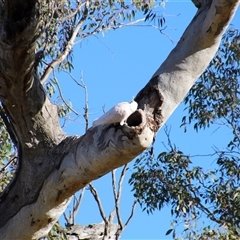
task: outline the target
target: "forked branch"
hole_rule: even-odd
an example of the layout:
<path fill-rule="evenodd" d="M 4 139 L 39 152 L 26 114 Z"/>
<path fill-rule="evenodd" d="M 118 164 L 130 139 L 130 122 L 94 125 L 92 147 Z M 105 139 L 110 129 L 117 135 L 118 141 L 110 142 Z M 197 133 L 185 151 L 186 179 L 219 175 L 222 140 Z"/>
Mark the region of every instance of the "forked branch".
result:
<path fill-rule="evenodd" d="M 78 199 L 75 193 L 73 196 L 73 200 L 72 209 L 69 213 L 69 218 L 66 214 L 66 212 L 63 213 L 64 218 L 66 222 L 66 227 L 71 226 L 75 224 L 75 220 L 76 214 L 77 214 L 83 198 L 85 191 L 85 186 L 80 192 Z"/>
<path fill-rule="evenodd" d="M 73 32 L 68 42 L 67 43 L 65 48 L 63 52 L 55 59 L 51 62 L 45 70 L 41 78 L 41 83 L 44 84 L 55 67 L 59 65 L 68 55 L 71 50 L 72 50 L 74 43 L 75 40 L 79 31 L 86 19 L 88 15 L 88 2 L 87 0 L 84 4 L 85 6 L 85 10 L 84 10 L 82 18 L 80 19 Z M 82 5 L 81 6 L 82 8 Z"/>

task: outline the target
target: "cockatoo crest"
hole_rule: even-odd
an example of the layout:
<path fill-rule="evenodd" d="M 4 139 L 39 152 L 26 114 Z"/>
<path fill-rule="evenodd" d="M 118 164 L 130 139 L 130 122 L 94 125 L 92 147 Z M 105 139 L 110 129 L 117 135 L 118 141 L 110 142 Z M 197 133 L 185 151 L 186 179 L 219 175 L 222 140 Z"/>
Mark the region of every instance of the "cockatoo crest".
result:
<path fill-rule="evenodd" d="M 131 114 L 137 110 L 138 104 L 138 103 L 133 100 L 130 103 L 126 102 L 124 102 L 120 103 L 113 107 L 99 118 L 94 121 L 92 125 L 94 127 L 100 125 L 102 125 L 114 123 L 120 123 L 120 125 L 123 125 Z"/>

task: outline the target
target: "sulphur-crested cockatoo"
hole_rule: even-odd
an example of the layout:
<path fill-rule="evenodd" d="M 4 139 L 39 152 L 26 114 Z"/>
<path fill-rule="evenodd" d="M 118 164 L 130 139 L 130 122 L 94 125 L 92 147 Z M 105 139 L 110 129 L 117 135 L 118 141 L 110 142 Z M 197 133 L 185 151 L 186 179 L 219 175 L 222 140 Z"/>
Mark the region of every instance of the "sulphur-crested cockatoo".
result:
<path fill-rule="evenodd" d="M 93 125 L 93 127 L 100 125 L 102 125 L 114 123 L 120 123 L 120 125 L 123 125 L 131 114 L 137 110 L 138 104 L 133 99 L 130 103 L 126 102 L 124 102 L 120 103 L 113 107 L 99 118 L 94 121 L 92 125 Z"/>

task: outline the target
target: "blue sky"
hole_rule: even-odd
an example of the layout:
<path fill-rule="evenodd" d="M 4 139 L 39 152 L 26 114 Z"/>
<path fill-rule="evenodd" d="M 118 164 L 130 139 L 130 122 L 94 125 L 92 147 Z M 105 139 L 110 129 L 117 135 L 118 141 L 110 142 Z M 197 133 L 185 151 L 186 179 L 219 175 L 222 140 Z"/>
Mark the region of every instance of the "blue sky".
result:
<path fill-rule="evenodd" d="M 76 79 L 80 79 L 81 72 L 84 82 L 88 88 L 89 104 L 89 114 L 90 124 L 96 118 L 102 115 L 102 106 L 107 110 L 117 103 L 125 101 L 130 101 L 148 81 L 156 70 L 165 59 L 175 45 L 190 22 L 196 11 L 191 1 L 172 1 L 168 0 L 165 9 L 162 9 L 166 19 L 166 28 L 165 32 L 174 42 L 154 28 L 148 27 L 127 27 L 114 31 L 110 31 L 96 37 L 91 37 L 85 40 L 74 48 L 74 69 L 72 74 Z M 206 131 L 195 133 L 190 127 L 186 134 L 181 127 L 180 129 L 181 120 L 184 115 L 184 106 L 180 105 L 167 122 L 167 125 L 171 127 L 171 134 L 172 140 L 179 148 L 187 154 L 202 154 L 211 153 L 214 145 L 223 149 L 229 135 L 226 129 L 214 127 Z M 159 212 L 156 212 L 152 215 L 148 215 L 137 206 L 134 217 L 122 235 L 122 239 L 171 239 L 171 236 L 165 236 L 166 231 L 170 228 L 171 218 L 169 208 L 165 208 Z M 84 97 L 84 93 L 83 89 L 75 84 L 68 75 L 63 73 L 59 75 L 59 79 L 65 99 L 71 101 L 74 109 L 81 114 L 77 118 L 73 113 L 71 116 L 73 120 L 68 121 L 64 129 L 69 135 L 81 135 L 84 133 L 85 125 L 83 117 Z M 83 224 L 97 223 L 102 221 L 98 211 L 97 206 L 90 193 L 86 191 L 83 201 L 76 219 L 76 223 Z M 113 199 L 110 176 L 106 175 L 99 180 L 92 182 L 99 192 L 106 215 L 113 209 Z M 133 199 L 130 187 L 127 182 L 131 173 L 131 167 L 124 181 L 121 205 L 122 220 L 126 219 L 131 210 L 131 206 Z M 166 137 L 162 129 L 157 136 L 157 140 L 155 144 L 155 153 L 157 154 L 165 150 L 162 142 L 166 142 Z M 196 164 L 200 161 L 206 168 L 211 168 L 214 159 L 198 158 Z M 240 28 L 240 10 L 232 21 L 236 27 Z"/>

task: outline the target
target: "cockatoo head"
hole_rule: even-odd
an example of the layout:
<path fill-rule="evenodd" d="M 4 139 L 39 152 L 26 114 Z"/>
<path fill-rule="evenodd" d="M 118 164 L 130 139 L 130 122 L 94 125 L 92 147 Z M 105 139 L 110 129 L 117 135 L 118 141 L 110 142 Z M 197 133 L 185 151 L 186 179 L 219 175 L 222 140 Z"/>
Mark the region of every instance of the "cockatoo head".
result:
<path fill-rule="evenodd" d="M 135 100 L 134 102 L 134 97 L 133 97 L 131 102 L 130 103 L 132 111 L 133 112 L 135 112 L 136 111 L 138 107 L 138 104 Z"/>

